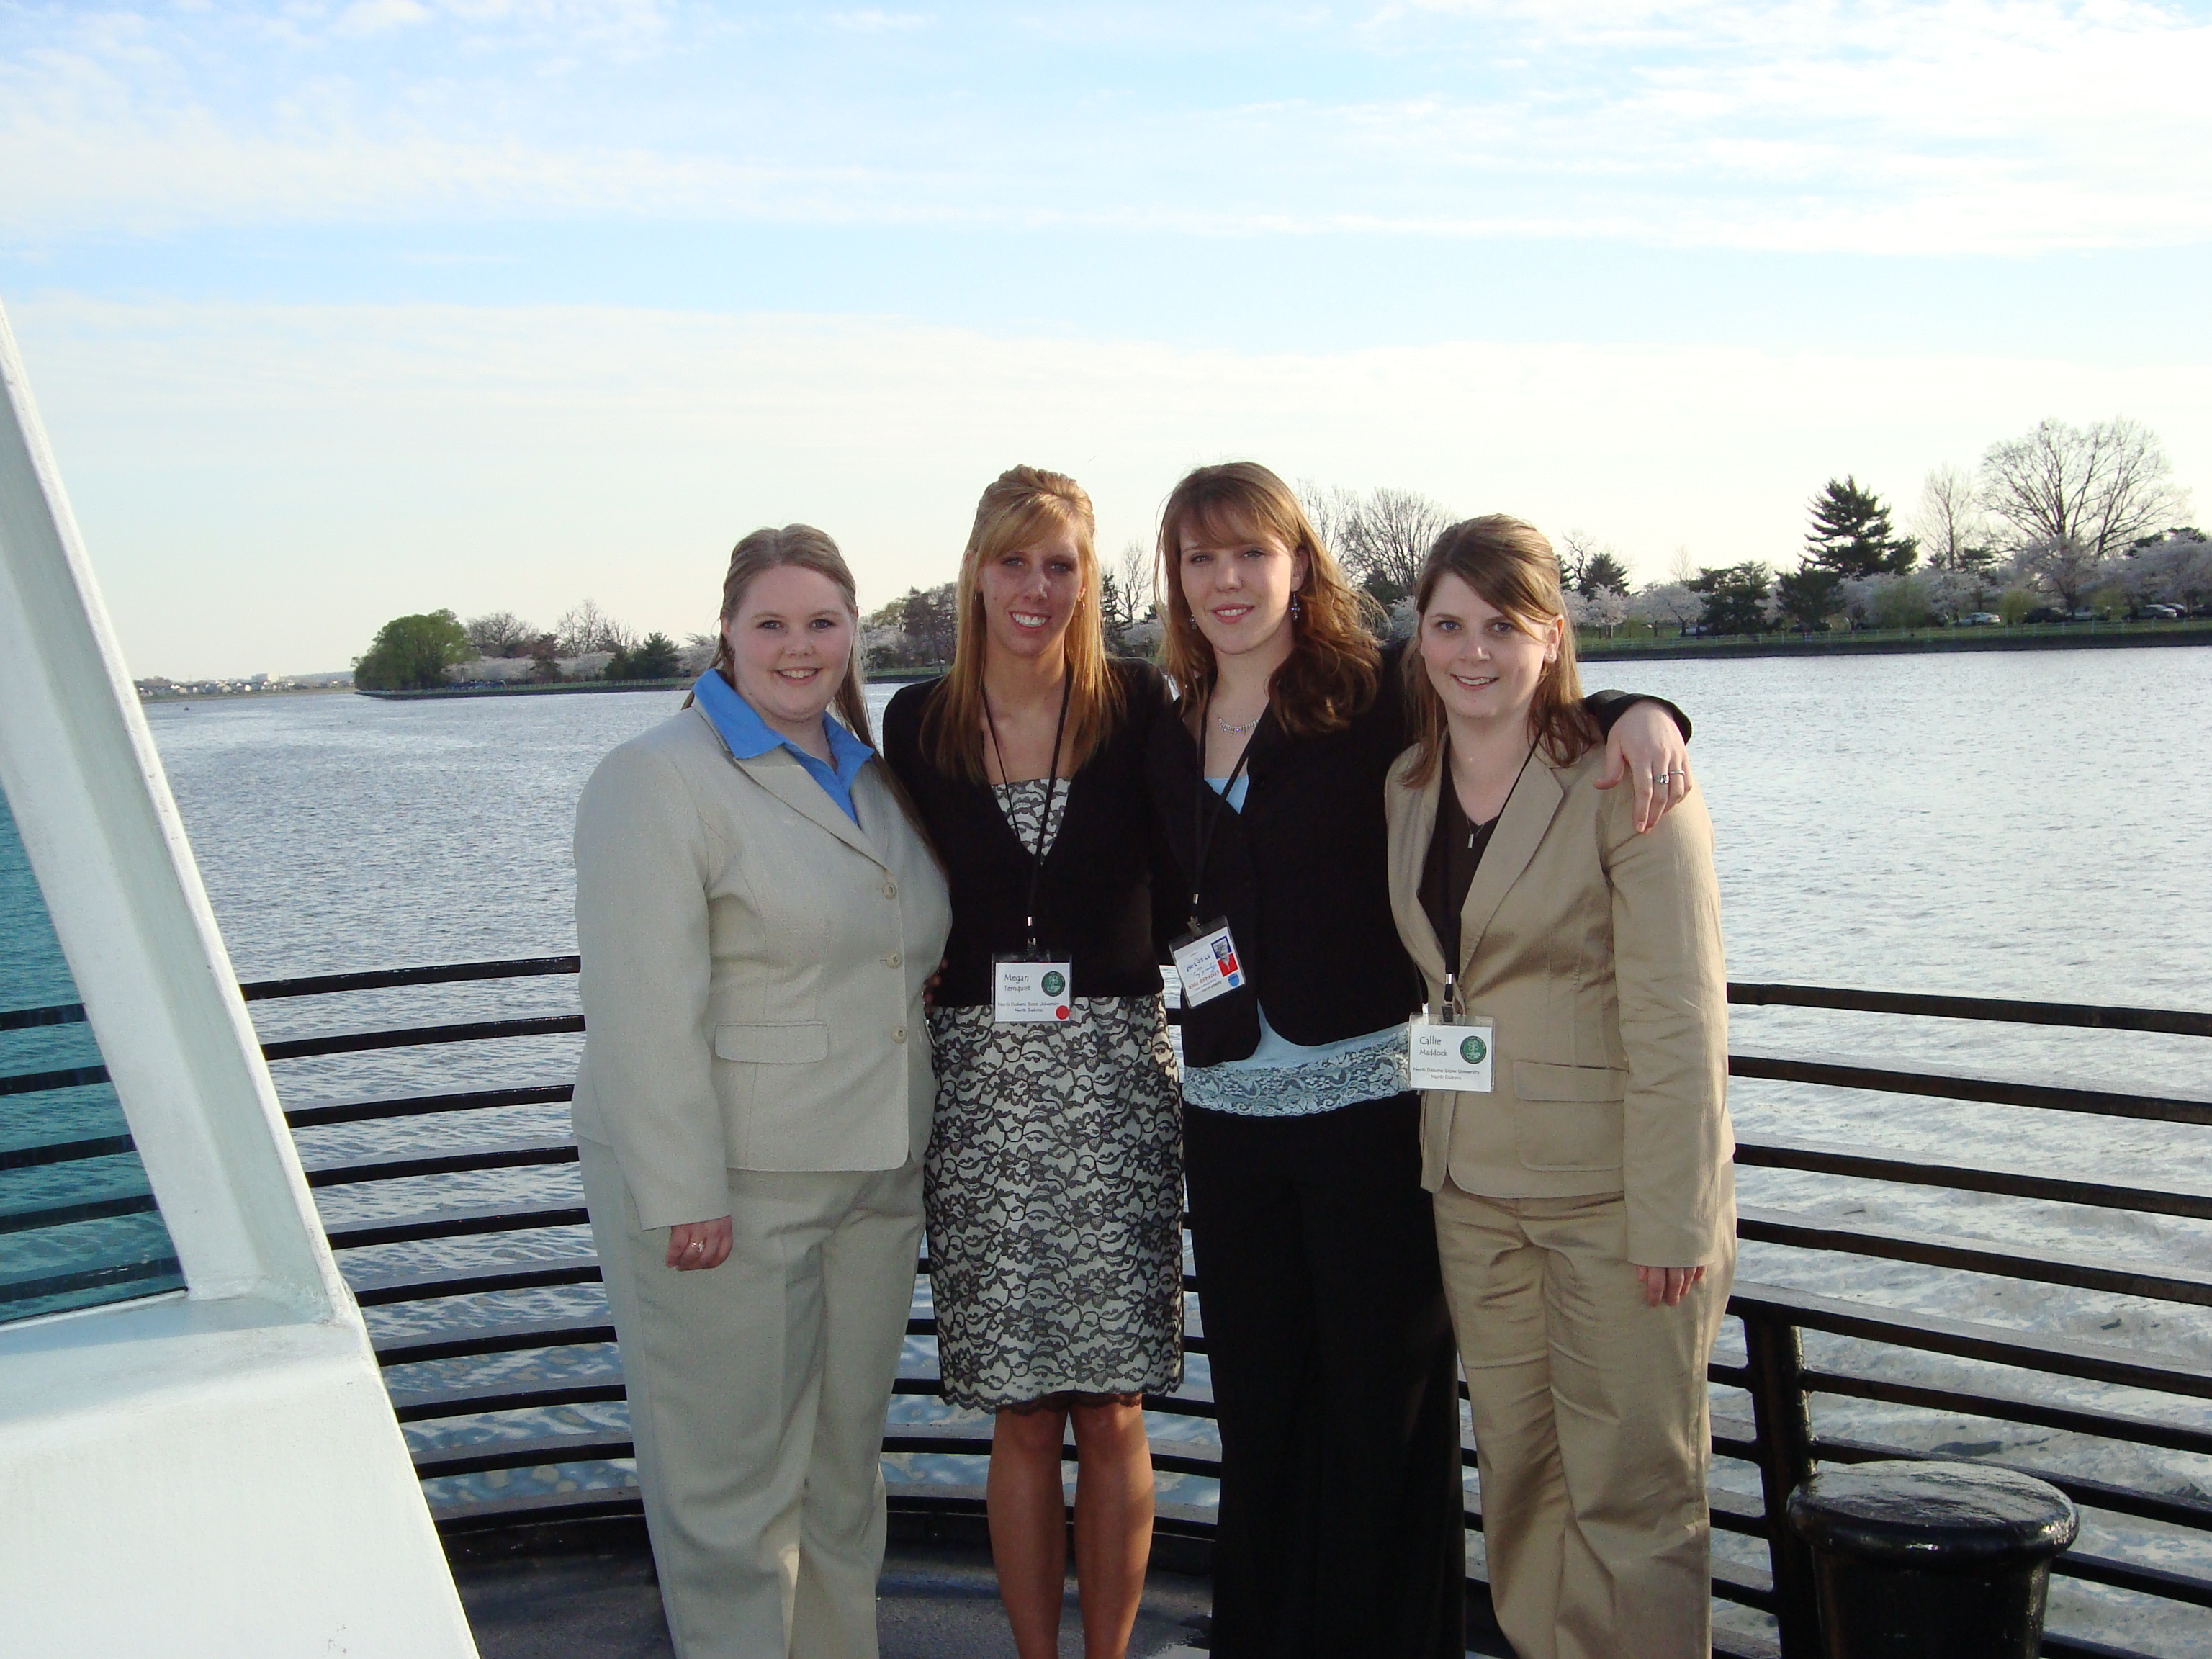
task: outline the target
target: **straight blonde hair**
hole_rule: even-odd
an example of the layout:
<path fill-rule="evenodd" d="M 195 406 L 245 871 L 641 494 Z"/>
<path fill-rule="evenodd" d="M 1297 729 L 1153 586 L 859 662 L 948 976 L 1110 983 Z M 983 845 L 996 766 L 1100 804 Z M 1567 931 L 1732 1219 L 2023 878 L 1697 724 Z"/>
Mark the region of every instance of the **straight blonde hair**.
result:
<path fill-rule="evenodd" d="M 928 698 L 921 730 L 922 749 L 939 772 L 981 783 L 988 781 L 984 757 L 984 671 L 989 640 L 979 574 L 985 563 L 1044 534 L 1063 530 L 1071 532 L 1078 554 L 1080 594 L 1063 639 L 1067 675 L 1066 750 L 1070 776 L 1085 763 L 1110 734 L 1122 711 L 1122 691 L 1104 647 L 1100 603 L 1101 574 L 1095 546 L 1095 521 L 1091 497 L 1071 476 L 1018 465 L 1003 473 L 982 492 L 960 567 L 957 586 L 957 640 L 953 665 Z"/>
<path fill-rule="evenodd" d="M 739 610 L 750 582 L 769 569 L 789 567 L 808 569 L 828 578 L 839 588 L 856 623 L 845 672 L 835 695 L 834 706 L 842 721 L 865 743 L 875 746 L 866 703 L 858 622 L 857 586 L 852 574 L 833 539 L 822 531 L 801 523 L 777 528 L 763 527 L 748 534 L 735 545 L 725 578 L 715 649 L 710 667 L 736 689 L 726 629 Z"/>
<path fill-rule="evenodd" d="M 1159 590 L 1166 598 L 1165 668 L 1190 708 L 1211 693 L 1218 671 L 1212 647 L 1196 626 L 1181 581 L 1181 542 L 1187 532 L 1212 545 L 1266 534 L 1307 561 L 1307 574 L 1293 597 L 1291 656 L 1275 672 L 1269 691 L 1278 722 L 1293 734 L 1309 735 L 1340 730 L 1372 702 L 1379 682 L 1381 611 L 1371 598 L 1352 587 L 1292 490 L 1271 470 L 1253 462 L 1235 462 L 1197 468 L 1177 483 L 1164 508 L 1158 543 Z"/>
<path fill-rule="evenodd" d="M 1425 559 L 1415 590 L 1416 606 L 1424 620 L 1438 584 L 1447 576 L 1457 576 L 1486 602 L 1531 634 L 1565 618 L 1565 610 L 1559 561 L 1550 542 L 1533 525 L 1507 515 L 1495 514 L 1460 521 L 1443 531 Z M 1583 707 L 1573 627 L 1559 628 L 1559 650 L 1538 682 L 1530 711 L 1531 731 L 1549 764 L 1570 764 L 1602 740 L 1596 723 Z M 1415 757 L 1406 782 L 1421 789 L 1436 775 L 1443 753 L 1448 729 L 1444 707 L 1429 677 L 1417 638 L 1405 653 L 1402 665 L 1407 703 L 1415 729 Z"/>

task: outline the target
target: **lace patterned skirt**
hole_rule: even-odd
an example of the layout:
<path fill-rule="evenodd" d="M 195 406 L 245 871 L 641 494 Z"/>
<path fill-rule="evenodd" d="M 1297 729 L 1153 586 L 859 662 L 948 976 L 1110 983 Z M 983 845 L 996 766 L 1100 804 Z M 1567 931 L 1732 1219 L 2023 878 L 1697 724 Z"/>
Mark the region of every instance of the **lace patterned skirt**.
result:
<path fill-rule="evenodd" d="M 1079 999 L 1066 1025 L 994 1024 L 988 1006 L 935 1010 L 930 1017 L 939 1077 L 935 1125 L 924 1169 L 927 1226 L 944 1396 L 960 1406 L 992 1410 L 1026 1404 L 1049 1395 L 1119 1395 L 1170 1390 L 1182 1377 L 1181 1098 L 1162 1001 L 1157 997 Z"/>

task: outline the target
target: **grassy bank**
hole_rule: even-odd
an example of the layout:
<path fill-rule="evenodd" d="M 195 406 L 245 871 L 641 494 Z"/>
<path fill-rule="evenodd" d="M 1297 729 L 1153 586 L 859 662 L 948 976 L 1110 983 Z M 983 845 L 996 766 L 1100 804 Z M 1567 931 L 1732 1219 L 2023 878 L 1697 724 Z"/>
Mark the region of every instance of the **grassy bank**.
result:
<path fill-rule="evenodd" d="M 1585 634 L 1577 638 L 1577 653 L 1584 661 L 1633 659 L 1794 657 L 1844 654 L 2096 648 L 2151 646 L 2212 645 L 2212 619 L 2162 623 L 2092 623 L 1798 635 L 1784 633 L 1722 636 L 1667 635 L 1627 638 Z"/>

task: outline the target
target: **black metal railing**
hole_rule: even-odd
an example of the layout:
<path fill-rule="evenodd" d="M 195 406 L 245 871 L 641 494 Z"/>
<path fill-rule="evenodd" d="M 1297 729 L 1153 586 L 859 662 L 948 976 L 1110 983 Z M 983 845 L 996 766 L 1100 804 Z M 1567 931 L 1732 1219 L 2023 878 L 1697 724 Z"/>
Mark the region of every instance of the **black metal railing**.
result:
<path fill-rule="evenodd" d="M 2212 1401 L 2212 1368 L 2127 1348 L 1906 1311 L 1739 1279 L 1728 1310 L 1742 1324 L 1744 1362 L 1714 1361 L 1710 1379 L 1748 1397 L 1749 1425 L 1716 1418 L 1715 1455 L 1755 1466 L 1761 1502 L 1755 1510 L 1717 1493 L 1715 1527 L 1765 1543 L 1764 1577 L 1717 1565 L 1714 1594 L 1772 1616 L 1784 1659 L 1817 1653 L 1808 1559 L 1784 1518 L 1788 1494 L 1820 1463 L 1929 1454 L 1819 1433 L 1809 1403 L 1817 1395 L 1954 1414 L 2187 1455 L 2212 1455 L 2212 1431 L 2130 1411 L 2055 1402 L 2003 1386 L 1941 1386 L 1864 1369 L 1807 1364 L 1803 1334 L 1850 1340 L 1881 1353 L 1934 1355 L 2186 1401 Z M 2180 1304 L 2212 1305 L 2212 1274 L 1863 1224 L 1835 1224 L 1748 1205 L 1739 1212 L 1743 1240 Z M 1739 1164 L 2197 1220 L 2212 1219 L 2212 1194 L 1905 1156 L 1889 1150 L 1764 1139 L 1739 1144 Z M 2212 1126 L 2212 1102 L 1939 1073 L 1735 1054 L 1733 1076 L 1934 1099 Z M 2212 1014 L 1742 983 L 1729 988 L 1733 1003 L 2212 1037 Z M 599 1269 L 586 1247 L 562 1256 L 380 1275 L 348 1264 L 357 1299 L 369 1308 L 597 1281 Z M 587 1220 L 580 1200 L 483 1205 L 337 1222 L 327 1231 L 341 1258 L 368 1247 L 577 1226 Z M 612 1324 L 603 1313 L 453 1327 L 378 1340 L 385 1367 L 614 1343 Z M 307 1164 L 315 1188 L 573 1163 L 572 1139 L 539 1138 Z M 288 1106 L 287 1122 L 305 1129 L 563 1101 L 571 1092 L 566 1079 Z M 421 1024 L 272 1041 L 264 1046 L 272 1060 L 577 1033 L 580 1014 Z M 632 1455 L 626 1434 L 587 1431 L 417 1449 L 416 1466 L 424 1480 L 497 1470 L 602 1463 Z M 619 1374 L 392 1393 L 404 1423 L 621 1401 Z M 574 956 L 265 981 L 241 988 L 250 1002 L 574 974 Z M 2134 1593 L 2174 1617 L 2200 1621 L 2212 1604 L 2212 1577 L 2076 1549 L 2053 1564 L 2058 1575 Z M 2212 1546 L 2212 1501 L 2031 1467 L 2088 1510 L 2179 1528 Z M 602 1488 L 441 1507 L 440 1525 L 454 1533 L 526 1516 L 588 1516 L 635 1510 L 635 1492 Z M 886 1452 L 979 1455 L 988 1452 L 988 1424 L 896 1424 L 886 1429 Z M 1160 1472 L 1212 1477 L 1218 1463 L 1191 1443 L 1166 1442 L 1152 1459 Z M 2057 1632 L 2044 1642 L 2049 1655 L 2150 1657 Z M 919 1486 L 894 1489 L 894 1502 L 915 1507 L 975 1505 L 976 1496 Z M 116 1151 L 105 1139 L 1 1155 L 52 1163 Z M 1212 1401 L 1188 1393 L 1147 1400 L 1149 1410 L 1188 1419 L 1211 1419 Z M 1203 1534 L 1203 1511 L 1165 1509 L 1163 1531 Z M 0 1016 L 16 1025 L 67 1020 L 78 1011 L 59 1007 Z M 939 1395 L 935 1377 L 911 1375 L 896 1385 L 903 1395 Z M 0 1094 L 59 1084 L 0 1078 Z M 910 1319 L 909 1334 L 934 1335 L 933 1319 Z M 1202 1355 L 1205 1334 L 1194 1326 L 1187 1346 Z"/>

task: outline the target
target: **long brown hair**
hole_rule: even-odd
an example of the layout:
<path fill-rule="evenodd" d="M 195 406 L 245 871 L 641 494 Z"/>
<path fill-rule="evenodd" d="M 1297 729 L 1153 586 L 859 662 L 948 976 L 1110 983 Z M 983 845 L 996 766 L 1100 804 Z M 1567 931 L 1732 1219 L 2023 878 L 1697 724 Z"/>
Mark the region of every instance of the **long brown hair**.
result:
<path fill-rule="evenodd" d="M 1292 653 L 1272 677 L 1270 699 L 1279 724 L 1296 735 L 1337 731 L 1371 702 L 1377 687 L 1381 655 L 1376 639 L 1382 613 L 1372 599 L 1352 586 L 1291 489 L 1271 470 L 1253 462 L 1233 462 L 1194 469 L 1174 488 L 1164 509 L 1158 542 L 1160 591 L 1166 598 L 1165 666 L 1189 707 L 1210 693 L 1218 671 L 1212 648 L 1195 624 L 1181 580 L 1181 543 L 1186 532 L 1210 544 L 1266 534 L 1306 560 L 1306 573 L 1294 596 Z"/>
<path fill-rule="evenodd" d="M 1424 563 L 1415 590 L 1416 607 L 1424 619 L 1440 581 L 1456 575 L 1489 604 L 1532 635 L 1565 617 L 1559 564 L 1551 544 L 1534 526 L 1509 515 L 1493 514 L 1458 522 L 1442 532 Z M 1562 625 L 1558 653 L 1539 679 L 1529 713 L 1531 731 L 1549 764 L 1568 765 L 1602 740 L 1596 724 L 1583 707 L 1572 625 Z M 1404 653 L 1402 667 L 1408 704 L 1415 727 L 1415 757 L 1405 781 L 1413 788 L 1424 787 L 1437 771 L 1446 744 L 1447 722 L 1443 705 L 1429 677 L 1416 634 L 1415 644 Z"/>
<path fill-rule="evenodd" d="M 948 674 L 929 698 L 921 729 L 921 745 L 938 771 L 981 783 L 988 779 L 983 751 L 984 674 L 989 638 L 979 573 L 986 562 L 1043 534 L 1062 530 L 1071 532 L 1078 554 L 1080 593 L 1063 638 L 1067 676 L 1066 749 L 1069 775 L 1079 769 L 1110 733 L 1121 712 L 1121 685 L 1110 669 L 1103 634 L 1100 602 L 1101 574 L 1095 546 L 1095 520 L 1091 498 L 1073 477 L 1020 465 L 1004 472 L 981 494 L 957 583 L 957 630 L 954 661 Z"/>
<path fill-rule="evenodd" d="M 787 566 L 807 569 L 829 578 L 841 591 L 855 623 L 846 671 L 833 702 L 842 721 L 871 748 L 874 742 L 867 710 L 858 621 L 857 586 L 834 540 L 822 531 L 800 523 L 777 528 L 763 527 L 748 534 L 735 545 L 725 578 L 715 649 L 711 666 L 735 688 L 726 627 L 740 609 L 744 594 L 754 579 L 769 569 Z"/>

